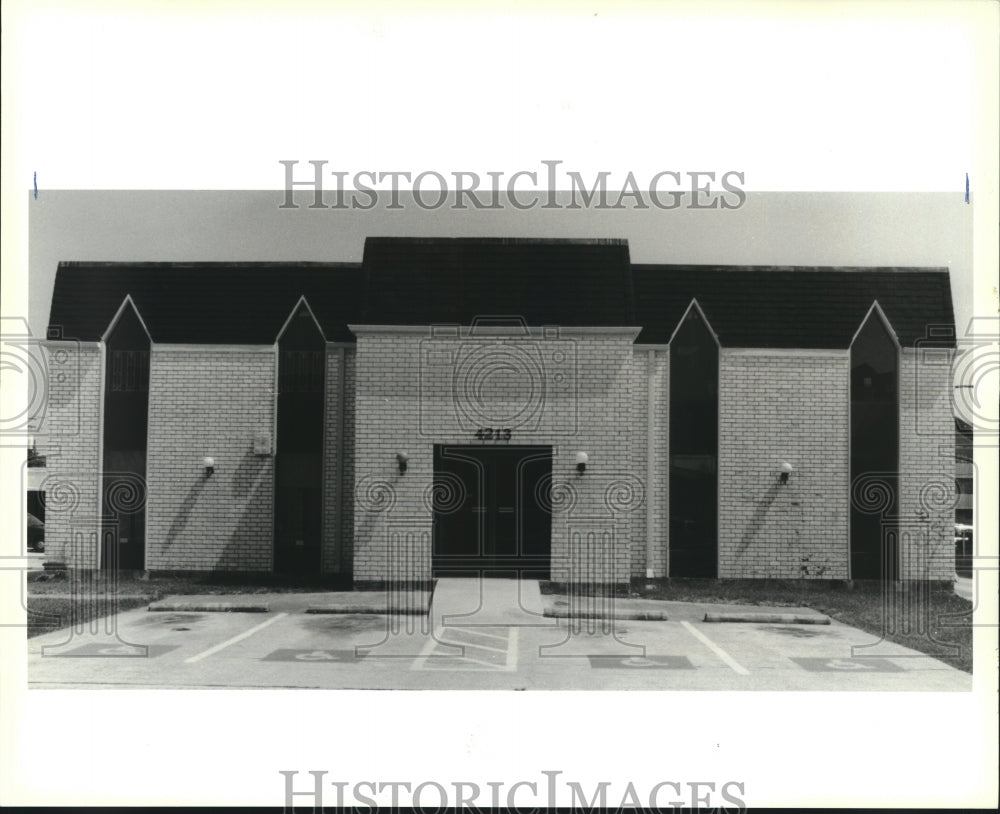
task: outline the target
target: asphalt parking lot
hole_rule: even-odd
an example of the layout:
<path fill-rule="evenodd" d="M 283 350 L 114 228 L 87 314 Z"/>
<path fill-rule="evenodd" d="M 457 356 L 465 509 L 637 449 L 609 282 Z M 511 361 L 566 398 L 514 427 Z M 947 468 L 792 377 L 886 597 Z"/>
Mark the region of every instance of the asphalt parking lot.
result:
<path fill-rule="evenodd" d="M 618 607 L 615 618 L 554 618 L 544 615 L 547 599 L 538 595 L 537 582 L 520 586 L 513 579 L 476 587 L 474 579 L 439 581 L 429 614 L 341 613 L 306 612 L 331 595 L 290 594 L 265 604 L 266 612 L 221 612 L 175 609 L 205 607 L 192 598 L 159 611 L 132 609 L 80 631 L 60 630 L 28 640 L 28 675 L 30 688 L 106 687 L 225 688 L 614 690 L 679 690 L 972 691 L 972 676 L 929 657 L 840 623 L 705 622 L 706 606 L 691 603 L 657 602 L 667 619 L 654 621 L 628 617 L 628 607 Z M 789 609 L 708 607 L 712 610 L 764 612 Z"/>

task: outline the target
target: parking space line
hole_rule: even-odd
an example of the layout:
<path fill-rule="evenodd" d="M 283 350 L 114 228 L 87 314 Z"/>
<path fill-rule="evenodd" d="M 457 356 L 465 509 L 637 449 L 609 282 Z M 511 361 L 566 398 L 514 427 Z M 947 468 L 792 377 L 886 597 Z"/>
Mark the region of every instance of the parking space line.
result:
<path fill-rule="evenodd" d="M 725 651 L 687 621 L 681 621 L 681 624 L 694 636 L 711 650 L 732 669 L 737 673 L 741 675 L 749 675 L 749 671 L 744 668 L 737 662 Z"/>
<path fill-rule="evenodd" d="M 282 612 L 260 624 L 202 652 L 185 660 L 185 663 L 195 663 L 251 636 L 257 632 L 267 627 L 280 619 L 289 614 Z"/>
<path fill-rule="evenodd" d="M 438 628 L 421 653 L 410 666 L 410 670 L 457 670 L 464 671 L 477 670 L 482 671 L 485 667 L 490 671 L 513 672 L 517 670 L 518 652 L 518 632 L 516 627 L 509 629 L 504 648 L 470 642 L 462 639 L 461 634 L 466 632 L 465 628 L 455 628 L 444 626 Z M 434 652 L 440 647 L 453 648 L 461 650 L 461 655 L 445 655 L 435 656 Z M 498 662 L 497 657 L 490 658 L 490 654 L 499 654 L 503 656 L 503 662 Z"/>
<path fill-rule="evenodd" d="M 478 643 L 474 643 L 467 641 L 461 641 L 461 637 L 455 635 L 455 629 L 448 629 L 448 635 L 451 637 L 443 641 L 448 644 L 465 647 L 471 647 L 501 653 L 508 653 L 508 646 L 496 647 L 489 645 Z"/>
<path fill-rule="evenodd" d="M 434 630 L 422 649 L 421 653 L 411 664 L 409 669 L 412 671 L 424 670 L 431 655 L 439 642 L 439 635 L 443 635 L 444 628 L 439 626 Z"/>
<path fill-rule="evenodd" d="M 461 626 L 450 626 L 449 630 L 461 630 L 463 633 L 483 637 L 495 639 L 499 641 L 505 642 L 508 640 L 506 636 L 483 632 L 483 631 Z"/>
<path fill-rule="evenodd" d="M 467 653 L 460 657 L 451 657 L 463 662 L 469 662 L 471 663 L 485 666 L 495 670 L 503 669 L 503 667 L 498 665 L 494 662 L 476 658 Z"/>

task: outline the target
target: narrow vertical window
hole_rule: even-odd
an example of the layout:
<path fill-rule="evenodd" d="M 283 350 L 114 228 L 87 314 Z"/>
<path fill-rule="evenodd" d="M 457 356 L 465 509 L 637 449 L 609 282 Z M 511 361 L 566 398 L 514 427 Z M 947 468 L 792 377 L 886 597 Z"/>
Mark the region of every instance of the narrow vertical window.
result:
<path fill-rule="evenodd" d="M 898 347 L 877 310 L 873 308 L 851 345 L 851 473 L 852 485 L 851 538 L 851 575 L 853 579 L 897 579 L 898 563 L 899 411 L 898 391 L 899 359 Z"/>
<path fill-rule="evenodd" d="M 323 427 L 325 386 L 325 339 L 305 302 L 301 300 L 278 340 L 279 385 L 277 427 L 275 498 L 275 570 L 288 573 L 319 574 L 321 564 Z"/>
<path fill-rule="evenodd" d="M 145 484 L 146 474 L 150 338 L 131 300 L 127 298 L 105 340 L 106 360 L 102 457 L 103 461 L 101 567 L 108 570 L 142 570 L 145 566 Z"/>
<path fill-rule="evenodd" d="M 717 493 L 718 425 L 718 343 L 696 303 L 691 304 L 670 342 L 670 398 L 669 417 L 670 499 L 669 572 L 671 577 L 690 577 L 713 578 L 717 577 Z"/>

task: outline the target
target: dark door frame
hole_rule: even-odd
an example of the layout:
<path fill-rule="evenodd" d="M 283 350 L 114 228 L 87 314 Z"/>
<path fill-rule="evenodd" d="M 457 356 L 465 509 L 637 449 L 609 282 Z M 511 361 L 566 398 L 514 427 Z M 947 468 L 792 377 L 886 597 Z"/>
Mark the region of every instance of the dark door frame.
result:
<path fill-rule="evenodd" d="M 490 572 L 509 575 L 518 573 L 547 578 L 551 567 L 551 504 L 546 502 L 539 493 L 539 486 L 546 480 L 551 481 L 553 450 L 552 445 L 514 445 L 434 444 L 434 478 L 448 473 L 459 478 L 465 494 L 463 500 L 473 500 L 475 505 L 464 510 L 476 514 L 476 522 L 468 525 L 477 538 L 476 554 L 443 552 L 439 529 L 443 525 L 442 518 L 452 513 L 439 510 L 433 503 L 432 570 L 436 573 L 452 573 L 457 574 Z M 513 492 L 515 519 L 513 528 L 515 549 L 512 553 L 496 548 L 500 532 L 500 515 L 505 509 L 499 503 L 500 469 L 488 469 L 502 463 L 504 457 L 513 458 L 517 452 L 522 453 L 511 472 L 514 477 Z M 446 460 L 465 461 L 474 466 L 479 475 L 471 485 L 468 476 L 441 465 Z M 533 462 L 546 462 L 544 470 L 524 481 L 523 474 Z M 544 516 L 530 517 L 525 501 L 534 501 L 536 507 L 541 509 Z M 534 545 L 525 551 L 530 534 Z M 536 545 L 541 553 L 531 553 Z M 527 524 L 540 524 L 529 529 Z"/>

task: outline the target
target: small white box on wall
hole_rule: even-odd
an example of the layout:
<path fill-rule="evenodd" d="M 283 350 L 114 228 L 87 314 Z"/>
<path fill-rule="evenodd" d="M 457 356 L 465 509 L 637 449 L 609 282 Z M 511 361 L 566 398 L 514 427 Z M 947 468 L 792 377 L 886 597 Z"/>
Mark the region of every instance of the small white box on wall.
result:
<path fill-rule="evenodd" d="M 254 454 L 265 456 L 271 454 L 271 437 L 269 433 L 265 432 L 260 432 L 255 434 L 254 439 Z"/>

